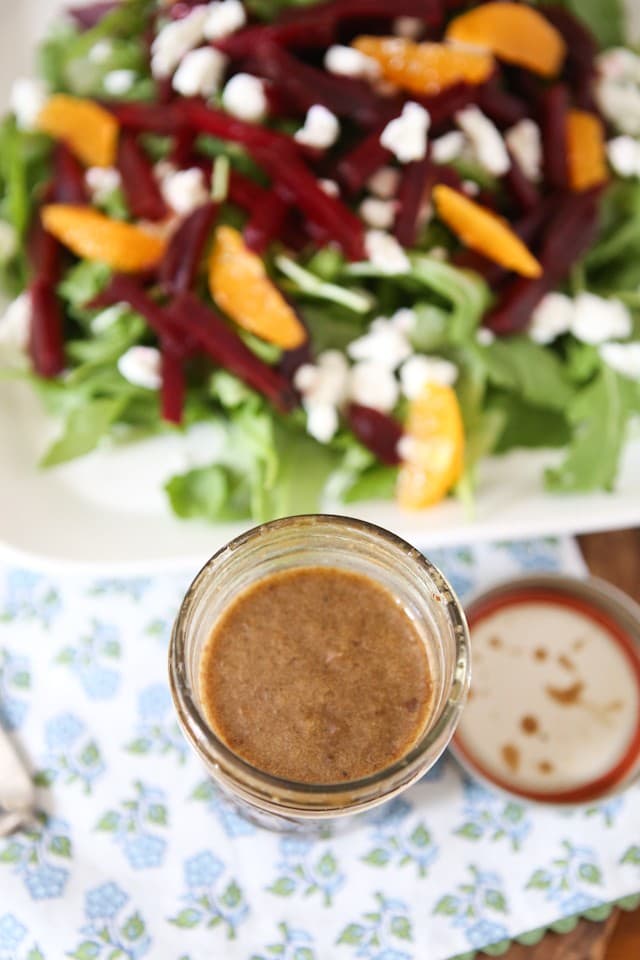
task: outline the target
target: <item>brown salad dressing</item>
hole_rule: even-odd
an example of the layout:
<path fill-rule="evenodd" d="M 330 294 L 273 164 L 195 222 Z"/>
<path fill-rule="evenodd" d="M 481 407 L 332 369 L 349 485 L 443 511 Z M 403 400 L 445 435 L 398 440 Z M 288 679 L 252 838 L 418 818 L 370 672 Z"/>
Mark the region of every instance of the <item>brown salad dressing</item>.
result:
<path fill-rule="evenodd" d="M 339 783 L 375 774 L 402 758 L 418 740 L 430 715 L 433 689 L 425 646 L 413 622 L 388 590 L 366 576 L 335 568 L 308 567 L 273 574 L 251 586 L 229 606 L 214 627 L 202 655 L 199 683 L 204 714 L 213 731 L 230 749 L 260 771 L 292 781 L 321 784 Z"/>

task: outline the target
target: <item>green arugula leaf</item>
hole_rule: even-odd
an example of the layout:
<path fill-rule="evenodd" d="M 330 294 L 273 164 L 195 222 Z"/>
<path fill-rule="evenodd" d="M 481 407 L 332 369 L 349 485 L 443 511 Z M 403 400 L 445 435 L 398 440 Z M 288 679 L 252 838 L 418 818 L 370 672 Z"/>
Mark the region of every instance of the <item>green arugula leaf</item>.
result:
<path fill-rule="evenodd" d="M 501 415 L 503 422 L 503 428 L 499 435 L 495 449 L 495 453 L 503 453 L 515 448 L 548 448 L 565 446 L 571 440 L 571 430 L 564 414 L 557 411 L 531 406 L 517 396 L 500 392 L 495 394 L 490 401 L 490 410 Z"/>
<path fill-rule="evenodd" d="M 498 340 L 485 347 L 475 346 L 476 359 L 483 364 L 489 382 L 518 395 L 529 404 L 546 409 L 564 411 L 574 395 L 574 387 L 568 377 L 560 358 L 550 350 L 522 335 Z"/>
<path fill-rule="evenodd" d="M 602 47 L 607 47 L 624 44 L 625 40 L 625 26 L 623 6 L 620 0 L 562 0 L 562 5 L 571 11 L 575 16 L 584 21 L 594 34 Z"/>
<path fill-rule="evenodd" d="M 381 464 L 375 464 L 361 473 L 342 494 L 341 498 L 344 503 L 381 499 L 388 500 L 393 498 L 395 492 L 398 471 L 397 467 L 388 466 Z"/>
<path fill-rule="evenodd" d="M 54 442 L 41 461 L 40 467 L 52 467 L 88 453 L 94 449 L 123 411 L 129 398 L 124 395 L 118 397 L 93 399 L 71 410 L 67 418 L 62 435 Z"/>
<path fill-rule="evenodd" d="M 175 514 L 182 518 L 194 518 L 203 519 L 213 523 L 247 518 L 249 509 L 249 492 L 241 477 L 223 465 L 214 465 L 207 467 L 194 469 L 184 474 L 172 477 L 165 485 L 170 504 Z"/>

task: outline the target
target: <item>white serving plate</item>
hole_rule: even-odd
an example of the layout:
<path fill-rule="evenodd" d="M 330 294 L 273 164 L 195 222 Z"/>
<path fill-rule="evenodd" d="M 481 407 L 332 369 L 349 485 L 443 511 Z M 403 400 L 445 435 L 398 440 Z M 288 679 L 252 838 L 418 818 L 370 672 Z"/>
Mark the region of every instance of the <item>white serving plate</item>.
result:
<path fill-rule="evenodd" d="M 114 572 L 150 571 L 186 563 L 196 567 L 242 528 L 236 525 L 210 525 L 176 520 L 170 513 L 161 490 L 165 477 L 189 465 L 189 449 L 179 436 L 158 438 L 126 447 L 103 449 L 73 463 L 48 471 L 39 471 L 35 466 L 56 428 L 45 418 L 37 398 L 24 384 L 0 381 L 0 549 L 10 557 L 37 566 L 90 565 Z M 389 503 L 364 504 L 344 511 L 393 530 L 423 548 L 496 539 L 599 530 L 640 524 L 640 435 L 627 446 L 615 492 L 584 495 L 551 496 L 542 489 L 543 468 L 558 461 L 558 452 L 515 453 L 487 461 L 481 467 L 475 513 L 470 517 L 459 503 L 451 501 L 422 513 L 408 514 Z M 12 78 L 30 72 L 35 42 L 61 3 L 57 0 L 28 0 L 9 9 L 6 0 L 0 0 L 0 98 L 4 102 Z M 631 0 L 628 5 L 640 21 L 640 8 Z"/>

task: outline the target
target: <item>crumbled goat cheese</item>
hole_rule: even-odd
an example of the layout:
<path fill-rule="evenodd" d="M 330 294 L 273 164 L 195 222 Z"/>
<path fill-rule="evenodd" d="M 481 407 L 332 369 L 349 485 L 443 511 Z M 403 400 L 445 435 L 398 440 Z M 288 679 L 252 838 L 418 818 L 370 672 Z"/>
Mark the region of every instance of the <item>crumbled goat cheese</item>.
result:
<path fill-rule="evenodd" d="M 455 119 L 458 125 L 470 142 L 479 163 L 485 170 L 495 176 L 502 176 L 510 169 L 511 163 L 505 142 L 497 127 L 480 109 L 472 105 L 456 113 Z"/>
<path fill-rule="evenodd" d="M 621 135 L 609 141 L 606 146 L 607 154 L 610 163 L 615 172 L 622 177 L 640 177 L 640 142 L 628 135 Z"/>
<path fill-rule="evenodd" d="M 367 197 L 361 203 L 359 207 L 359 212 L 363 221 L 370 227 L 382 230 L 387 230 L 391 228 L 395 220 L 396 214 L 396 204 L 394 201 L 384 200 L 374 197 Z"/>
<path fill-rule="evenodd" d="M 209 200 L 209 191 L 205 183 L 205 177 L 203 171 L 197 167 L 170 173 L 161 180 L 161 191 L 166 202 L 177 214 L 186 215 Z"/>
<path fill-rule="evenodd" d="M 388 123 L 380 136 L 381 145 L 392 152 L 401 163 L 408 163 L 420 160 L 426 156 L 428 139 L 428 132 L 430 125 L 430 116 L 427 110 L 418 103 L 410 101 L 404 105 L 401 115 Z"/>
<path fill-rule="evenodd" d="M 98 334 L 102 333 L 114 325 L 131 308 L 125 303 L 117 303 L 96 314 L 90 322 L 90 326 L 93 333 Z"/>
<path fill-rule="evenodd" d="M 599 108 L 607 119 L 621 132 L 632 135 L 640 135 L 640 57 L 629 50 L 622 48 L 613 48 L 601 54 L 597 59 L 598 78 L 595 87 L 595 95 Z"/>
<path fill-rule="evenodd" d="M 435 139 L 431 143 L 431 157 L 435 163 L 442 164 L 446 164 L 450 163 L 461 156 L 464 151 L 467 144 L 467 139 L 464 133 L 458 129 L 447 133 Z"/>
<path fill-rule="evenodd" d="M 85 182 L 94 203 L 100 204 L 110 196 L 116 190 L 120 188 L 121 184 L 121 176 L 118 170 L 112 167 L 89 167 L 85 173 Z"/>
<path fill-rule="evenodd" d="M 564 294 L 556 292 L 550 292 L 544 296 L 533 312 L 528 332 L 531 339 L 540 344 L 549 344 L 559 336 L 568 332 L 573 324 L 575 308 L 574 302 Z"/>
<path fill-rule="evenodd" d="M 241 0 L 222 0 L 222 2 L 211 2 L 207 8 L 207 15 L 204 25 L 204 34 L 205 38 L 212 41 L 221 39 L 230 35 L 244 26 L 246 22 L 246 13 Z"/>
<path fill-rule="evenodd" d="M 294 385 L 302 395 L 302 403 L 307 415 L 307 431 L 322 444 L 331 440 L 338 428 L 339 420 L 338 410 L 347 398 L 349 372 L 346 358 L 340 351 L 330 350 L 319 355 L 315 364 L 305 364 L 298 368 L 294 376 Z"/>
<path fill-rule="evenodd" d="M 25 291 L 8 304 L 0 318 L 0 346 L 21 352 L 25 352 L 28 346 L 31 326 L 32 309 L 31 296 L 29 291 Z"/>
<path fill-rule="evenodd" d="M 583 292 L 574 300 L 574 313 L 571 331 L 576 338 L 584 342 L 592 344 L 600 344 L 613 339 L 622 339 L 630 336 L 633 326 L 632 316 L 627 306 L 618 300 L 603 298 L 587 292 Z"/>
<path fill-rule="evenodd" d="M 530 180 L 535 182 L 540 180 L 542 171 L 542 164 L 543 156 L 541 132 L 539 126 L 532 120 L 525 117 L 505 132 L 506 143 L 525 176 Z"/>
<path fill-rule="evenodd" d="M 615 371 L 631 379 L 640 381 L 640 342 L 631 342 L 629 343 L 605 343 L 600 346 L 599 351 L 602 358 Z"/>
<path fill-rule="evenodd" d="M 386 368 L 393 371 L 412 355 L 413 349 L 406 334 L 402 329 L 401 324 L 395 317 L 388 319 L 380 316 L 372 322 L 368 332 L 348 344 L 347 351 L 350 358 L 355 361 L 367 361 Z"/>
<path fill-rule="evenodd" d="M 294 134 L 294 139 L 298 142 L 311 148 L 326 149 L 334 145 L 340 134 L 340 126 L 337 116 L 321 104 L 314 104 L 307 112 L 303 126 Z"/>
<path fill-rule="evenodd" d="M 36 128 L 38 118 L 47 100 L 47 89 L 41 81 L 31 78 L 19 78 L 13 82 L 10 94 L 10 108 L 15 115 L 18 127 L 23 130 L 32 130 Z"/>
<path fill-rule="evenodd" d="M 336 197 L 340 197 L 340 188 L 337 182 L 331 179 L 325 179 L 327 178 L 318 180 L 321 189 L 329 196 Z"/>
<path fill-rule="evenodd" d="M 143 346 L 136 346 L 130 348 L 120 356 L 117 362 L 118 369 L 122 377 L 132 384 L 151 390 L 158 390 L 161 384 L 161 354 L 157 348 Z"/>
<path fill-rule="evenodd" d="M 87 57 L 90 62 L 98 64 L 104 63 L 109 60 L 113 53 L 113 45 L 111 41 L 106 39 L 104 39 L 95 43 L 89 50 Z"/>
<path fill-rule="evenodd" d="M 229 80 L 224 89 L 222 96 L 222 102 L 226 111 L 237 118 L 250 122 L 257 122 L 263 119 L 269 110 L 264 81 L 257 77 L 246 73 L 238 73 Z"/>
<path fill-rule="evenodd" d="M 125 69 L 112 70 L 103 77 L 103 87 L 106 92 L 113 96 L 121 96 L 129 92 L 133 86 L 137 78 L 135 70 Z"/>
<path fill-rule="evenodd" d="M 188 52 L 182 60 L 172 80 L 173 89 L 183 96 L 188 97 L 196 96 L 209 97 L 219 90 L 228 61 L 224 54 L 212 47 L 203 47 Z"/>
<path fill-rule="evenodd" d="M 399 385 L 392 371 L 385 365 L 369 361 L 362 361 L 355 364 L 351 369 L 349 377 L 349 397 L 352 402 L 377 410 L 382 413 L 389 413 L 396 405 L 399 395 Z"/>
<path fill-rule="evenodd" d="M 485 327 L 479 327 L 476 333 L 476 341 L 482 346 L 490 346 L 495 341 L 496 337 L 493 331 Z"/>
<path fill-rule="evenodd" d="M 181 19 L 171 21 L 162 27 L 154 39 L 151 48 L 151 68 L 154 76 L 161 78 L 171 75 L 186 54 L 193 49 L 201 44 L 204 39 L 204 28 L 209 12 L 207 6 L 196 6 L 189 14 Z"/>
<path fill-rule="evenodd" d="M 365 233 L 365 249 L 370 262 L 382 272 L 391 275 L 409 272 L 411 265 L 409 259 L 398 241 L 390 234 L 384 231 L 371 229 Z"/>
<path fill-rule="evenodd" d="M 411 400 L 418 397 L 427 383 L 436 383 L 451 386 L 456 382 L 458 375 L 458 369 L 455 364 L 442 358 L 414 354 L 400 367 L 400 379 L 402 392 L 407 399 Z"/>
<path fill-rule="evenodd" d="M 377 197 L 381 199 L 390 199 L 396 196 L 400 184 L 401 174 L 399 170 L 393 167 L 385 166 L 376 171 L 369 179 L 366 185 L 369 191 Z"/>
<path fill-rule="evenodd" d="M 381 68 L 375 59 L 369 57 L 352 47 L 340 45 L 333 45 L 327 49 L 324 59 L 324 65 L 326 70 L 331 73 L 342 76 L 372 80 L 378 79 L 381 75 Z"/>

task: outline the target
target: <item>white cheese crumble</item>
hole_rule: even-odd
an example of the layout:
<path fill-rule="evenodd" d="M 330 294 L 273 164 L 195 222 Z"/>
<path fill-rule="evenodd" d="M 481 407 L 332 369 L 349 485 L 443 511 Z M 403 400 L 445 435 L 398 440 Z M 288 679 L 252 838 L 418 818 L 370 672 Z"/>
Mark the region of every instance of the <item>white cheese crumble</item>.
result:
<path fill-rule="evenodd" d="M 335 197 L 340 197 L 340 188 L 337 182 L 331 179 L 324 178 L 318 181 L 321 188 L 328 196 Z"/>
<path fill-rule="evenodd" d="M 340 134 L 340 124 L 338 118 L 322 104 L 314 104 L 307 112 L 303 126 L 294 134 L 294 140 L 306 146 L 318 149 L 328 149 L 335 143 Z"/>
<path fill-rule="evenodd" d="M 480 188 L 479 184 L 475 181 L 468 179 L 464 179 L 461 184 L 463 192 L 470 197 L 474 197 L 478 196 L 480 192 Z"/>
<path fill-rule="evenodd" d="M 399 385 L 393 373 L 385 364 L 368 361 L 359 361 L 351 369 L 349 377 L 349 398 L 354 403 L 377 410 L 382 413 L 388 413 L 392 411 L 399 399 Z"/>
<path fill-rule="evenodd" d="M 122 377 L 134 385 L 151 390 L 158 390 L 161 385 L 161 354 L 157 348 L 145 346 L 133 346 L 120 356 L 117 362 L 118 369 Z"/>
<path fill-rule="evenodd" d="M 151 48 L 151 67 L 154 77 L 162 78 L 171 75 L 183 58 L 188 52 L 201 44 L 204 39 L 204 28 L 209 12 L 207 6 L 196 6 L 188 15 L 181 19 L 172 21 L 163 26 L 154 39 Z"/>
<path fill-rule="evenodd" d="M 408 163 L 420 160 L 426 156 L 430 118 L 428 111 L 418 103 L 410 101 L 404 105 L 401 115 L 388 123 L 380 136 L 381 145 L 392 152 L 401 163 Z"/>
<path fill-rule="evenodd" d="M 28 346 L 30 334 L 32 311 L 31 297 L 29 291 L 24 291 L 17 298 L 10 302 L 0 317 L 0 346 L 20 352 L 25 352 Z"/>
<path fill-rule="evenodd" d="M 209 97 L 217 91 L 220 87 L 228 61 L 224 54 L 212 47 L 203 47 L 188 52 L 182 60 L 173 77 L 172 84 L 174 90 L 183 96 L 188 97 L 196 96 Z"/>
<path fill-rule="evenodd" d="M 241 0 L 222 0 L 222 2 L 210 2 L 207 8 L 207 15 L 204 25 L 204 34 L 205 38 L 212 41 L 222 39 L 232 34 L 244 26 L 246 22 L 246 13 Z"/>
<path fill-rule="evenodd" d="M 614 171 L 621 177 L 640 177 L 640 142 L 628 135 L 621 135 L 607 142 L 606 149 L 609 162 Z"/>
<path fill-rule="evenodd" d="M 620 300 L 603 298 L 591 293 L 583 292 L 578 295 L 574 302 L 574 314 L 571 327 L 571 331 L 576 338 L 584 342 L 592 344 L 600 344 L 613 339 L 622 339 L 630 336 L 633 326 L 632 317 L 628 308 Z"/>
<path fill-rule="evenodd" d="M 380 317 L 373 320 L 368 331 L 360 337 L 351 342 L 347 348 L 347 353 L 352 360 L 370 362 L 393 371 L 412 355 L 413 351 L 407 335 L 407 331 L 403 329 L 405 317 L 396 315 L 389 319 Z M 411 319 L 411 329 L 415 318 L 414 314 Z"/>
<path fill-rule="evenodd" d="M 489 346 L 496 340 L 495 334 L 489 329 L 485 327 L 479 327 L 476 333 L 476 341 L 482 346 Z"/>
<path fill-rule="evenodd" d="M 15 229 L 12 224 L 4 220 L 0 220 L 0 263 L 5 263 L 11 259 L 17 251 L 18 247 L 18 237 Z"/>
<path fill-rule="evenodd" d="M 333 45 L 328 48 L 325 54 L 324 61 L 325 69 L 331 73 L 342 76 L 372 80 L 378 79 L 381 75 L 381 68 L 376 60 L 362 53 L 353 47 L 340 45 Z"/>
<path fill-rule="evenodd" d="M 605 343 L 600 346 L 599 351 L 602 358 L 615 371 L 633 380 L 640 380 L 640 342 L 632 342 L 630 343 Z"/>
<path fill-rule="evenodd" d="M 502 176 L 510 169 L 511 163 L 504 139 L 495 125 L 480 109 L 474 106 L 470 106 L 455 114 L 456 122 L 471 144 L 479 164 L 488 172 L 495 176 Z"/>
<path fill-rule="evenodd" d="M 264 81 L 257 77 L 246 73 L 238 73 L 229 80 L 224 89 L 222 96 L 222 102 L 226 111 L 239 119 L 250 122 L 257 122 L 263 119 L 269 110 Z"/>
<path fill-rule="evenodd" d="M 113 53 L 113 45 L 111 41 L 107 39 L 102 39 L 95 43 L 89 50 L 87 57 L 90 62 L 98 64 L 104 63 L 109 60 Z"/>
<path fill-rule="evenodd" d="M 575 310 L 574 303 L 569 297 L 564 294 L 556 292 L 550 292 L 543 297 L 533 312 L 528 332 L 531 339 L 540 344 L 547 344 L 552 342 L 559 336 L 568 332 L 571 328 L 573 323 Z"/>
<path fill-rule="evenodd" d="M 19 78 L 13 82 L 10 94 L 10 108 L 15 115 L 18 127 L 23 130 L 32 130 L 36 129 L 38 118 L 48 98 L 46 87 L 41 81 L 33 78 Z"/>
<path fill-rule="evenodd" d="M 629 50 L 622 48 L 613 48 L 599 55 L 596 61 L 599 75 L 595 88 L 596 100 L 600 109 L 606 118 L 623 133 L 634 135 L 640 134 L 640 57 Z"/>
<path fill-rule="evenodd" d="M 167 204 L 178 214 L 185 215 L 207 202 L 209 198 L 209 191 L 206 186 L 204 174 L 201 169 L 196 167 L 172 172 L 162 178 L 160 183 L 163 196 Z"/>
<path fill-rule="evenodd" d="M 525 117 L 505 132 L 505 140 L 507 145 L 528 180 L 535 182 L 541 179 L 543 155 L 541 131 L 537 123 Z"/>
<path fill-rule="evenodd" d="M 366 185 L 369 191 L 377 197 L 381 199 L 390 199 L 396 196 L 399 188 L 401 178 L 401 174 L 399 170 L 393 167 L 385 166 L 376 171 L 369 179 Z"/>
<path fill-rule="evenodd" d="M 104 76 L 103 81 L 103 87 L 106 92 L 113 96 L 121 96 L 129 92 L 135 83 L 137 76 L 136 71 L 129 69 L 120 69 L 111 71 Z"/>
<path fill-rule="evenodd" d="M 321 443 L 328 443 L 336 433 L 339 425 L 339 409 L 347 398 L 349 372 L 347 360 L 341 352 L 336 350 L 330 350 L 320 353 L 315 364 L 303 364 L 294 375 L 294 385 L 301 394 L 303 407 L 307 415 L 307 432 Z"/>
<path fill-rule="evenodd" d="M 458 369 L 456 365 L 445 359 L 438 357 L 433 357 L 416 354 L 407 359 L 400 369 L 400 379 L 402 392 L 407 399 L 412 400 L 418 397 L 427 383 L 436 383 L 452 387 L 458 376 Z"/>
<path fill-rule="evenodd" d="M 392 21 L 392 33 L 396 36 L 411 40 L 416 40 L 420 38 L 424 32 L 425 26 L 424 21 L 418 17 L 406 16 L 400 16 Z"/>
<path fill-rule="evenodd" d="M 396 205 L 394 201 L 381 199 L 374 197 L 367 197 L 361 203 L 359 207 L 359 213 L 363 221 L 370 227 L 382 230 L 387 230 L 391 228 L 395 220 L 396 214 Z"/>
<path fill-rule="evenodd" d="M 89 191 L 93 202 L 100 204 L 105 200 L 116 190 L 120 188 L 121 184 L 121 176 L 118 170 L 113 167 L 89 167 L 85 173 L 85 183 Z"/>
<path fill-rule="evenodd" d="M 467 144 L 467 139 L 464 133 L 459 130 L 453 130 L 437 138 L 431 142 L 431 157 L 435 163 L 442 164 L 447 164 L 459 158 L 463 153 Z"/>
<path fill-rule="evenodd" d="M 102 333 L 114 325 L 129 309 L 127 303 L 117 303 L 99 312 L 94 316 L 90 323 L 91 331 L 96 334 Z"/>
<path fill-rule="evenodd" d="M 391 275 L 409 272 L 411 265 L 409 259 L 402 247 L 392 235 L 382 230 L 371 229 L 365 233 L 365 249 L 370 262 L 383 273 Z"/>

